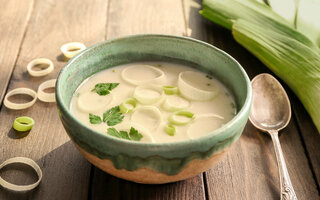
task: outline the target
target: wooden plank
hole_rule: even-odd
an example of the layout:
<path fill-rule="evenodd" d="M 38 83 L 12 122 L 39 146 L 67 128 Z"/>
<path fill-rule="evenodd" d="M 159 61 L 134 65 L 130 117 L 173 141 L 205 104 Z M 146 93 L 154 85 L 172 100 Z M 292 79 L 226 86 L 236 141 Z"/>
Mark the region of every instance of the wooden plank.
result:
<path fill-rule="evenodd" d="M 185 32 L 185 26 L 183 16 L 183 12 L 181 2 L 181 0 L 163 0 L 159 1 L 141 0 L 134 0 L 130 1 L 126 0 L 119 0 L 115 1 L 110 1 L 109 13 L 108 18 L 107 37 L 108 39 L 134 34 L 152 33 L 167 34 L 183 35 Z"/>
<path fill-rule="evenodd" d="M 209 199 L 278 199 L 280 194 L 277 164 L 270 137 L 258 131 L 249 123 L 248 123 L 239 141 L 235 143 L 224 159 L 216 166 L 206 173 L 205 178 L 207 183 Z M 187 29 L 196 30 L 191 32 L 191 36 L 208 42 L 225 51 L 238 60 L 245 69 L 251 79 L 257 74 L 264 72 L 271 73 L 261 62 L 234 41 L 230 32 L 207 21 L 204 22 L 202 18 L 195 9 L 201 6 L 193 6 L 195 1 L 189 0 L 184 0 L 186 18 L 198 22 L 187 23 L 190 27 Z M 292 119 L 287 128 L 281 131 L 280 139 L 285 156 L 288 168 L 298 199 L 319 199 L 316 185 L 311 172 L 295 122 Z M 187 8 L 191 6 L 196 7 L 192 9 Z M 207 33 L 207 36 L 203 36 L 203 32 Z M 201 31 L 197 30 L 202 27 Z M 202 25 L 196 24 L 201 23 Z"/>
<path fill-rule="evenodd" d="M 131 1 L 120 0 L 116 1 L 111 1 L 110 4 L 108 19 L 107 34 L 108 39 L 132 34 L 151 33 L 171 34 L 182 35 L 185 33 L 185 27 L 181 2 L 180 0 L 173 0 L 151 1 L 147 0 Z M 160 185 L 148 185 L 138 184 L 119 179 L 107 174 L 96 168 L 95 167 L 91 191 L 91 200 L 106 199 L 159 199 L 175 199 L 179 200 L 186 199 L 205 199 L 202 175 L 199 175 L 193 178 L 175 183 Z"/>
<path fill-rule="evenodd" d="M 320 163 L 320 154 L 319 156 L 320 148 L 320 134 L 319 134 L 310 117 L 299 100 L 295 97 L 291 99 L 292 101 L 292 107 L 294 111 L 294 116 L 300 128 L 301 137 L 303 138 L 304 143 L 307 155 L 309 156 L 310 162 L 317 184 L 319 192 L 320 194 L 320 167 L 319 169 Z"/>
<path fill-rule="evenodd" d="M 0 47 L 1 51 L 0 56 L 0 67 L 1 71 L 0 76 L 0 107 L 8 85 L 16 60 L 19 50 L 20 45 L 24 35 L 28 20 L 29 20 L 31 11 L 32 10 L 33 0 L 28 0 L 22 1 L 16 0 L 8 1 L 4 0 L 0 0 L 0 28 Z M 11 22 L 14 20 L 14 23 Z"/>
<path fill-rule="evenodd" d="M 0 162 L 11 157 L 20 156 L 25 156 L 33 159 L 41 166 L 43 173 L 43 179 L 39 187 L 35 190 L 31 192 L 17 195 L 0 188 L 0 199 L 80 199 L 87 199 L 88 195 L 90 170 L 91 166 L 80 154 L 71 143 L 59 119 L 55 103 L 43 103 L 38 100 L 31 108 L 21 111 L 13 111 L 8 109 L 3 106 L 0 113 L 0 149 L 1 154 Z M 104 40 L 107 8 L 107 1 L 103 0 L 88 0 L 84 1 L 72 0 L 67 1 L 53 0 L 45 0 L 41 1 L 36 1 L 34 7 L 30 21 L 12 78 L 9 85 L 9 90 L 19 87 L 27 87 L 36 90 L 41 82 L 57 77 L 59 70 L 67 63 L 61 59 L 60 46 L 67 42 L 76 41 L 80 41 L 88 45 Z M 51 59 L 55 65 L 55 69 L 50 75 L 39 78 L 30 77 L 26 72 L 26 66 L 33 58 L 43 57 Z M 22 138 L 16 133 L 11 128 L 14 117 L 25 115 L 34 118 L 36 124 L 32 130 Z M 19 178 L 16 179 L 17 172 L 8 173 L 4 171 L 5 178 L 17 182 Z M 24 184 L 32 181 L 32 175 L 28 178 L 21 180 L 20 184 Z M 15 24 L 15 19 L 11 18 L 11 23 Z"/>
<path fill-rule="evenodd" d="M 154 200 L 159 199 L 182 200 L 196 199 L 198 200 L 205 199 L 204 194 L 204 190 L 203 183 L 201 175 L 182 181 L 168 184 L 156 185 L 151 185 L 139 184 L 119 179 L 105 173 L 99 169 L 95 169 L 93 178 L 91 200 L 110 199 L 114 200 L 119 199 L 133 200 L 150 199 Z"/>

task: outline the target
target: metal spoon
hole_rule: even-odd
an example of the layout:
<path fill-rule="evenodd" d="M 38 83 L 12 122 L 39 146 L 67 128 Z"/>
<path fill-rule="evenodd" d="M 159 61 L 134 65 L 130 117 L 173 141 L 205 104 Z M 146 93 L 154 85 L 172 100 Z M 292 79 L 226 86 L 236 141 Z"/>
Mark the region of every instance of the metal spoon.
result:
<path fill-rule="evenodd" d="M 290 102 L 287 95 L 285 91 L 281 85 L 274 77 L 269 74 L 260 74 L 252 80 L 253 95 L 253 99 L 251 111 L 249 118 L 252 124 L 257 128 L 265 132 L 269 133 L 272 139 L 276 155 L 279 171 L 280 176 L 281 194 L 281 200 L 297 200 L 287 169 L 280 144 L 278 136 L 278 131 L 286 127 L 289 122 L 291 117 L 291 113 Z"/>

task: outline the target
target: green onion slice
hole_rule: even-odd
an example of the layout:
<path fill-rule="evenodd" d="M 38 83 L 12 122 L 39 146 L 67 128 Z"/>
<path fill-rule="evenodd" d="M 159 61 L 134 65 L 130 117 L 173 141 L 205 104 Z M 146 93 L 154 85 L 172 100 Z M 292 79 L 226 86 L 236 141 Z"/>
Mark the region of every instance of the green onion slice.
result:
<path fill-rule="evenodd" d="M 201 73 L 193 71 L 184 71 L 179 74 L 178 79 L 178 85 L 181 95 L 187 99 L 197 101 L 207 101 L 212 99 L 218 94 L 219 90 L 216 84 L 212 83 L 212 80 L 211 80 L 207 78 Z M 195 80 L 200 80 L 198 81 L 193 81 Z"/>
<path fill-rule="evenodd" d="M 176 128 L 172 125 L 170 124 L 166 126 L 165 127 L 165 131 L 168 135 L 173 136 L 174 136 L 176 132 Z"/>
<path fill-rule="evenodd" d="M 123 101 L 120 105 L 120 112 L 125 113 L 123 114 L 127 113 L 130 113 L 136 108 L 137 104 L 137 100 L 133 98 L 127 98 L 127 99 Z"/>
<path fill-rule="evenodd" d="M 154 104 L 164 99 L 164 92 L 160 86 L 152 85 L 146 85 L 144 86 L 139 86 L 135 88 L 133 96 L 137 99 L 139 103 L 143 104 L 148 105 Z"/>
<path fill-rule="evenodd" d="M 25 132 L 31 130 L 35 123 L 33 119 L 29 117 L 25 116 L 21 116 L 23 117 L 19 117 L 14 120 L 13 127 L 14 129 L 20 132 Z"/>
<path fill-rule="evenodd" d="M 162 86 L 163 89 L 165 94 L 170 95 L 179 94 L 179 90 L 178 87 L 172 86 Z"/>
<path fill-rule="evenodd" d="M 191 122 L 195 119 L 194 113 L 187 111 L 178 111 L 174 113 L 169 117 L 169 122 L 175 125 L 183 125 L 187 124 Z"/>

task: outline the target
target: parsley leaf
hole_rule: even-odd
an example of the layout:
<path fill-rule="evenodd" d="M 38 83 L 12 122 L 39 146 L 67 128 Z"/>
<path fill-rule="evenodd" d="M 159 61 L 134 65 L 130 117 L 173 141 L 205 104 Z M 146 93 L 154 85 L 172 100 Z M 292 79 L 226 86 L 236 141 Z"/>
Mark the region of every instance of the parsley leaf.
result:
<path fill-rule="evenodd" d="M 114 128 L 108 128 L 107 132 L 109 135 L 124 139 L 138 141 L 140 141 L 143 136 L 138 131 L 132 127 L 131 128 L 129 134 L 127 133 L 129 132 L 123 131 L 118 132 L 120 131 L 118 131 Z"/>
<path fill-rule="evenodd" d="M 100 117 L 101 116 L 94 115 L 90 113 L 89 115 L 89 119 L 91 124 L 100 124 L 102 121 Z"/>
<path fill-rule="evenodd" d="M 108 110 L 104 113 L 103 114 L 103 122 L 106 122 L 108 126 L 113 126 L 117 124 L 121 123 L 124 117 L 124 116 L 120 111 L 120 107 L 118 106 L 116 106 Z"/>
<path fill-rule="evenodd" d="M 136 141 L 140 141 L 143 136 L 143 135 L 138 132 L 135 128 L 131 127 L 129 134 L 131 139 L 132 140 Z"/>
<path fill-rule="evenodd" d="M 111 90 L 112 90 L 118 86 L 120 84 L 118 83 L 100 83 L 96 84 L 94 89 L 90 90 L 93 92 L 95 92 L 101 96 L 104 96 L 109 94 Z"/>

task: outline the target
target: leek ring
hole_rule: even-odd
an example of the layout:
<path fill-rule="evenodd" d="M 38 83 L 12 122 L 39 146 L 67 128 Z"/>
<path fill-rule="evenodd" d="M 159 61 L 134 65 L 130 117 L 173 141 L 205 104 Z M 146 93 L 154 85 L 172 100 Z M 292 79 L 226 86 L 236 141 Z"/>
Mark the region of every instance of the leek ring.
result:
<path fill-rule="evenodd" d="M 170 124 L 166 126 L 165 127 L 165 131 L 168 135 L 173 136 L 174 136 L 176 132 L 176 128 L 172 125 Z"/>
<path fill-rule="evenodd" d="M 55 93 L 48 93 L 43 91 L 48 88 L 55 87 L 56 79 L 52 79 L 47 81 L 46 81 L 40 84 L 40 87 L 39 85 L 37 93 L 39 100 L 46 102 L 55 102 Z"/>
<path fill-rule="evenodd" d="M 206 101 L 210 100 L 215 97 L 218 93 L 218 89 L 216 87 L 216 91 L 210 91 L 201 89 L 193 86 L 186 82 L 183 78 L 186 74 L 188 74 L 192 73 L 192 76 L 200 72 L 188 71 L 183 71 L 185 72 L 181 72 L 178 77 L 178 85 L 181 95 L 186 98 L 190 100 L 199 101 Z"/>
<path fill-rule="evenodd" d="M 72 43 L 67 43 L 61 46 L 61 51 L 65 57 L 70 59 L 71 58 L 73 57 L 81 51 L 85 49 L 86 47 L 83 43 L 77 42 L 70 42 Z"/>
<path fill-rule="evenodd" d="M 46 58 L 37 58 L 28 63 L 27 68 L 28 73 L 32 76 L 37 77 L 45 76 L 46 75 L 50 73 L 54 70 L 54 65 L 52 61 Z M 39 71 L 37 71 L 33 70 L 33 67 L 40 64 L 48 65 L 48 67 Z"/>
<path fill-rule="evenodd" d="M 136 108 L 137 104 L 137 100 L 133 98 L 129 98 L 125 100 L 123 100 L 125 101 L 120 104 L 120 112 L 125 113 L 123 114 L 127 113 L 130 113 Z M 132 108 L 130 108 L 126 105 L 128 104 L 132 105 Z"/>
<path fill-rule="evenodd" d="M 161 70 L 155 67 L 148 65 L 136 65 L 134 66 L 128 67 L 122 70 L 121 75 L 122 79 L 131 84 L 136 85 L 157 84 L 161 84 L 165 82 L 166 78 L 166 77 L 165 73 Z M 130 70 L 130 69 L 134 71 L 134 68 L 138 68 L 141 67 L 148 69 L 146 70 L 151 70 L 158 74 L 158 75 L 156 78 L 144 80 L 133 79 L 128 77 L 128 70 Z"/>
<path fill-rule="evenodd" d="M 165 94 L 170 95 L 179 94 L 179 90 L 178 87 L 170 86 L 162 86 L 163 89 Z"/>
<path fill-rule="evenodd" d="M 37 174 L 38 175 L 38 179 L 35 183 L 28 185 L 18 185 L 10 183 L 0 177 L 0 185 L 5 188 L 9 190 L 20 192 L 28 191 L 33 189 L 37 187 L 42 179 L 42 173 L 41 169 L 37 163 L 31 159 L 24 157 L 13 157 L 15 158 L 11 158 L 5 161 L 0 165 L 0 169 L 10 164 L 17 163 L 22 163 L 27 165 L 33 168 Z"/>
<path fill-rule="evenodd" d="M 151 131 L 157 130 L 160 125 L 162 121 L 162 115 L 160 111 L 157 107 L 153 106 L 140 106 L 132 113 L 131 117 L 131 121 L 138 123 L 143 123 L 147 125 L 149 127 L 145 127 L 147 128 Z M 144 120 L 139 120 L 139 113 L 143 113 L 142 114 L 146 113 L 151 115 L 151 119 L 152 117 L 156 122 L 154 124 L 147 122 Z"/>
<path fill-rule="evenodd" d="M 158 102 L 162 99 L 164 98 L 164 92 L 161 87 L 154 85 L 150 85 L 146 86 L 139 86 L 135 88 L 133 96 L 136 98 L 139 103 L 149 105 L 154 104 Z M 148 96 L 147 90 L 150 90 L 159 94 L 158 96 Z"/>
<path fill-rule="evenodd" d="M 104 110 L 112 103 L 114 99 L 114 95 L 111 93 L 105 96 L 101 96 L 94 92 L 88 91 L 90 92 L 83 93 L 78 97 L 77 101 L 77 105 L 80 110 L 84 112 L 90 112 L 94 113 L 96 112 L 100 112 Z M 89 97 L 92 95 L 96 95 L 97 97 L 93 99 L 97 101 L 96 102 L 92 102 L 92 99 Z"/>
<path fill-rule="evenodd" d="M 25 109 L 30 107 L 35 103 L 37 98 L 37 94 L 34 90 L 27 88 L 16 88 L 7 93 L 4 99 L 4 102 L 3 102 L 6 107 L 10 109 L 17 110 Z M 30 96 L 34 99 L 29 102 L 25 103 L 14 103 L 8 100 L 9 97 L 17 94 L 25 94 Z"/>
<path fill-rule="evenodd" d="M 179 96 L 175 95 L 169 95 L 171 96 L 167 96 L 162 105 L 163 109 L 167 110 L 165 111 L 173 112 L 185 109 L 189 107 L 190 103 L 190 102 L 183 98 Z M 171 102 L 170 104 L 170 100 L 172 100 L 172 98 L 176 98 L 180 101 L 178 101 L 178 105 L 173 105 Z"/>
<path fill-rule="evenodd" d="M 178 111 L 174 113 L 169 117 L 169 121 L 171 124 L 178 125 L 185 125 L 192 122 L 195 118 L 195 117 L 194 113 L 187 111 Z M 174 118 L 177 116 L 183 116 L 187 118 L 189 119 L 185 121 Z"/>
<path fill-rule="evenodd" d="M 23 117 L 19 117 L 15 119 L 13 125 L 13 129 L 14 129 L 20 132 L 25 132 L 31 130 L 35 123 L 33 119 L 29 117 L 25 116 L 21 116 Z"/>

